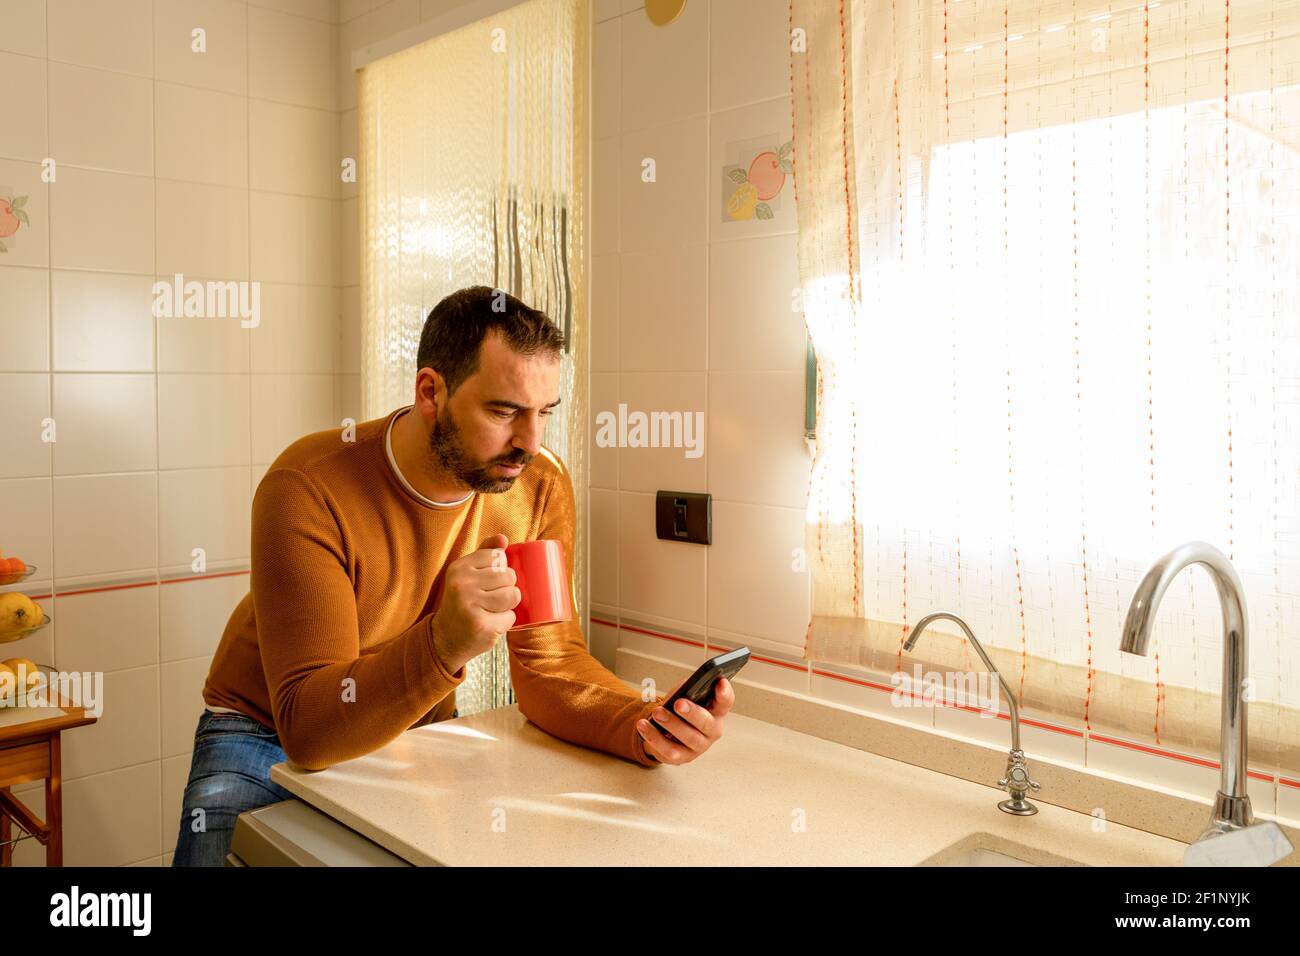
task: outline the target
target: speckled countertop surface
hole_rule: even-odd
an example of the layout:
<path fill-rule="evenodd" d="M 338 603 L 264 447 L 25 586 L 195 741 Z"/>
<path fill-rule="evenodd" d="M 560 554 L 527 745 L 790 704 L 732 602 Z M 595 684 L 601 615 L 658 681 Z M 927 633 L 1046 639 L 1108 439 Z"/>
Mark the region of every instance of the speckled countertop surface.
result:
<path fill-rule="evenodd" d="M 530 723 L 512 706 L 412 730 L 372 754 L 317 772 L 301 771 L 284 762 L 273 767 L 272 778 L 300 798 L 414 864 L 439 865 L 916 865 L 957 844 L 982 846 L 1046 864 L 1061 859 L 1088 865 L 1180 866 L 1184 843 L 1112 823 L 1098 828 L 1091 816 L 1041 802 L 1034 817 L 1014 817 L 996 808 L 1001 791 L 732 713 L 722 740 L 693 764 L 650 769 L 555 739 Z"/>

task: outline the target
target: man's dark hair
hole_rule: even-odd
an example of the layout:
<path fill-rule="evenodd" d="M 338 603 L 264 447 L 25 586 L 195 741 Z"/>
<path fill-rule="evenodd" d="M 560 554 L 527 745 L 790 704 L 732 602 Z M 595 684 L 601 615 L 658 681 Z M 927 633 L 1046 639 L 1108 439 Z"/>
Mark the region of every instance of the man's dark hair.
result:
<path fill-rule="evenodd" d="M 417 368 L 431 367 L 445 379 L 449 396 L 467 379 L 478 371 L 481 344 L 490 329 L 497 329 L 514 351 L 524 355 L 543 353 L 561 354 L 565 346 L 564 335 L 545 313 L 534 309 L 504 291 L 480 285 L 462 289 L 445 297 L 430 311 L 423 328 L 417 354 Z"/>

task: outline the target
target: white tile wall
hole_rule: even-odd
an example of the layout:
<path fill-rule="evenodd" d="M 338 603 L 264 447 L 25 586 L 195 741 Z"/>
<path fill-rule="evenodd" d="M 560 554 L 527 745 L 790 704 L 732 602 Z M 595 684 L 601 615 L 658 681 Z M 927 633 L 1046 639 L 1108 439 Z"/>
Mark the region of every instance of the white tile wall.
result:
<path fill-rule="evenodd" d="M 55 624 L 5 650 L 70 670 L 104 672 L 109 704 L 99 723 L 64 735 L 64 807 L 67 864 L 165 865 L 171 860 L 203 680 L 230 613 L 248 591 L 249 505 L 257 481 L 280 450 L 303 433 L 335 424 L 342 406 L 359 413 L 359 304 L 356 262 L 347 268 L 351 289 L 339 293 L 340 142 L 355 155 L 355 111 L 346 125 L 338 112 L 340 16 L 370 12 L 371 3 L 306 0 L 6 0 L 0 6 L 0 190 L 28 197 L 25 223 L 0 255 L 0 430 L 7 438 L 0 460 L 0 549 L 40 568 L 34 579 L 5 588 L 39 596 Z M 262 329 L 240 329 L 238 318 L 154 317 L 152 285 L 179 272 L 188 280 L 265 280 Z M 191 553 L 202 547 L 212 576 L 158 585 L 159 578 L 189 577 Z M 27 840 L 16 855 L 19 865 L 43 865 L 43 854 Z M 55 423 L 55 442 L 42 441 L 43 420 Z M 23 797 L 42 813 L 39 785 Z"/>
<path fill-rule="evenodd" d="M 46 53 L 46 0 L 11 0 L 0 6 L 0 49 L 35 57 L 44 57 Z"/>
<path fill-rule="evenodd" d="M 152 34 L 153 0 L 124 0 L 110 5 L 96 0 L 47 0 L 48 57 L 54 60 L 145 76 L 153 76 L 153 53 Z"/>
<path fill-rule="evenodd" d="M 160 180 L 156 184 L 157 246 L 155 272 L 164 277 L 180 273 L 188 279 L 247 280 L 249 275 L 250 222 L 247 191 L 230 187 Z"/>
<path fill-rule="evenodd" d="M 253 99 L 249 105 L 249 141 L 252 146 L 250 161 L 251 184 L 254 189 L 288 194 L 335 198 L 339 182 L 337 152 L 339 121 L 336 112 Z"/>
<path fill-rule="evenodd" d="M 715 111 L 788 96 L 790 89 L 788 73 L 790 43 L 789 6 L 787 0 L 711 0 L 709 38 L 709 84 L 710 108 Z"/>
<path fill-rule="evenodd" d="M 616 176 L 619 201 L 619 250 L 624 253 L 703 243 L 707 237 L 705 199 L 707 192 L 707 121 L 703 116 L 623 133 L 621 138 Z"/>
<path fill-rule="evenodd" d="M 48 285 L 52 304 L 54 372 L 152 372 L 155 367 L 155 325 L 151 310 L 153 277 L 101 272 L 53 270 Z"/>
<path fill-rule="evenodd" d="M 638 253 L 625 253 L 619 257 L 620 263 L 618 323 L 619 368 L 622 372 L 703 370 L 705 366 L 707 333 L 707 249 L 699 245 L 683 245 Z M 664 282 L 664 276 L 672 276 L 674 281 Z"/>
<path fill-rule="evenodd" d="M 795 232 L 786 234 L 714 243 L 709 245 L 708 300 L 708 348 L 710 370 L 777 370 L 802 371 L 805 363 L 806 335 L 802 313 L 797 310 L 799 282 Z M 764 282 L 754 282 L 756 276 L 766 277 Z"/>
<path fill-rule="evenodd" d="M 0 108 L 11 124 L 0 147 L 0 154 L 5 158 L 40 162 L 47 154 L 47 89 L 45 63 L 40 58 L 1 53 L 0 58 Z"/>
<path fill-rule="evenodd" d="M 593 487 L 589 491 L 589 501 L 591 554 L 600 556 L 600 560 L 590 563 L 590 595 L 593 603 L 617 607 L 619 603 L 619 552 L 618 548 L 619 532 L 619 496 L 616 491 Z"/>
<path fill-rule="evenodd" d="M 240 188 L 247 188 L 249 173 L 249 118 L 250 102 L 243 96 L 218 90 L 158 81 L 155 85 L 155 106 L 157 175 L 163 179 Z"/>
<path fill-rule="evenodd" d="M 593 415 L 606 410 L 617 417 L 620 405 L 625 405 L 628 412 L 679 412 L 682 417 L 681 441 L 685 441 L 685 424 L 688 415 L 692 420 L 693 440 L 699 443 L 698 413 L 703 411 L 706 434 L 701 444 L 702 452 L 698 457 L 688 457 L 686 447 L 618 447 L 620 488 L 653 494 L 658 490 L 705 490 L 708 477 L 710 448 L 707 437 L 709 419 L 705 405 L 709 386 L 707 373 L 690 371 L 677 372 L 625 372 L 620 374 L 619 404 L 608 408 L 592 406 Z M 672 543 L 676 551 L 690 546 Z M 671 438 L 661 433 L 661 441 Z"/>
<path fill-rule="evenodd" d="M 619 587 L 620 607 L 627 612 L 643 616 L 650 615 L 703 628 L 707 615 L 707 555 L 704 546 L 658 540 L 655 536 L 655 495 L 635 492 L 621 492 L 619 498 Z"/>
<path fill-rule="evenodd" d="M 337 98 L 333 82 L 336 62 L 337 26 L 250 5 L 248 9 L 248 60 L 249 92 L 251 97 L 328 110 L 337 110 Z"/>
<path fill-rule="evenodd" d="M 767 506 L 720 499 L 714 502 L 713 517 L 714 544 L 707 548 L 708 620 L 709 630 L 742 634 L 741 644 L 748 637 L 778 645 L 802 642 L 810 611 L 809 577 L 796 553 L 805 547 L 803 508 Z"/>
<path fill-rule="evenodd" d="M 147 176 L 153 174 L 153 82 L 149 78 L 54 62 L 50 62 L 48 73 L 50 155 L 67 164 Z"/>
<path fill-rule="evenodd" d="M 26 477 L 50 473 L 51 452 L 52 446 L 41 439 L 44 432 L 43 422 L 49 414 L 50 406 L 48 376 L 30 373 L 0 374 L 0 399 L 6 414 L 15 423 L 21 422 L 23 427 L 8 431 L 5 458 L 0 461 L 0 478 Z"/>
<path fill-rule="evenodd" d="M 644 14 L 621 17 L 621 126 L 624 131 L 636 130 L 705 114 L 708 108 L 709 43 L 708 38 L 709 3 L 690 2 L 675 22 L 665 27 L 655 26 Z"/>
<path fill-rule="evenodd" d="M 157 469 L 157 443 L 155 429 L 155 383 L 153 375 L 60 373 L 53 376 L 54 417 L 59 428 L 58 441 L 53 443 L 55 476 L 151 470 Z"/>
<path fill-rule="evenodd" d="M 170 0 L 156 4 L 154 38 L 157 79 L 204 89 L 233 93 L 242 99 L 248 94 L 248 22 L 246 5 L 238 0 Z M 194 30 L 203 30 L 204 53 L 196 54 Z"/>
<path fill-rule="evenodd" d="M 250 507 L 249 472 L 245 466 L 169 471 L 159 474 L 159 564 L 164 567 L 191 565 L 195 549 L 202 549 L 204 560 L 209 564 L 249 559 L 250 546 Z M 194 507 L 196 499 L 205 503 L 201 510 Z"/>
<path fill-rule="evenodd" d="M 56 268 L 146 274 L 154 272 L 155 252 L 155 182 L 150 177 L 80 168 L 61 164 L 57 168 L 57 182 L 50 187 L 51 238 L 49 260 Z"/>
<path fill-rule="evenodd" d="M 791 195 L 769 220 L 723 223 L 723 160 L 768 139 L 775 148 L 789 135 L 787 16 L 783 0 L 754 3 L 691 2 L 674 24 L 656 28 L 635 0 L 609 0 L 593 7 L 592 248 L 593 260 L 592 409 L 601 410 L 704 412 L 703 455 L 689 459 L 682 448 L 592 448 L 593 570 L 617 559 L 616 578 L 602 567 L 599 600 L 638 620 L 672 621 L 714 636 L 719 642 L 801 650 L 809 609 L 807 572 L 795 569 L 794 549 L 802 547 L 807 460 L 803 439 L 803 373 L 805 342 L 801 315 L 791 309 L 798 280 Z M 709 491 L 713 497 L 713 543 L 710 547 L 657 540 L 653 504 L 658 490 Z M 618 645 L 639 653 L 703 656 L 669 640 L 618 630 Z M 807 692 L 807 674 L 779 666 L 754 664 L 754 679 Z M 618 509 L 612 509 L 605 489 L 617 489 Z"/>
<path fill-rule="evenodd" d="M 58 637 L 54 663 L 62 670 L 105 671 L 145 667 L 159 663 L 159 589 L 155 586 L 138 586 L 91 593 L 76 594 L 55 598 L 52 614 L 57 621 Z"/>
<path fill-rule="evenodd" d="M 0 269 L 0 300 L 4 301 L 8 320 L 5 326 L 6 365 L 11 371 L 28 372 L 43 372 L 49 369 L 50 283 L 48 272 L 44 269 L 12 267 Z"/>

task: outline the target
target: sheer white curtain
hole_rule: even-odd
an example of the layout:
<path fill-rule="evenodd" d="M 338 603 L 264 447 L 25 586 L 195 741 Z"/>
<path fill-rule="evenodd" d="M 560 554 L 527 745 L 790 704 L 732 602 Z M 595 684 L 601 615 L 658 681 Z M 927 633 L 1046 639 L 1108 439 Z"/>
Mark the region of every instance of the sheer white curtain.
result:
<path fill-rule="evenodd" d="M 1184 541 L 1203 538 L 1229 554 L 1246 585 L 1250 622 L 1252 763 L 1300 769 L 1300 655 L 1292 638 L 1300 624 L 1300 204 L 1300 3 L 1289 0 L 1197 0 L 1157 3 L 969 0 L 794 2 L 791 25 L 810 24 L 806 57 L 794 53 L 795 162 L 806 317 L 823 378 L 809 512 L 815 605 L 806 654 L 816 659 L 911 668 L 900 647 L 910 625 L 934 609 L 959 613 L 984 641 L 1023 704 L 1080 724 L 1195 748 L 1217 749 L 1221 627 L 1216 594 L 1199 568 L 1187 573 L 1163 603 L 1150 659 L 1118 653 L 1120 625 L 1138 579 L 1156 556 Z M 927 641 L 917 651 L 938 665 L 974 667 L 962 641 Z"/>
<path fill-rule="evenodd" d="M 586 541 L 586 446 L 588 342 L 585 234 L 589 10 L 587 0 L 530 0 L 367 65 L 358 79 L 358 118 L 360 143 L 362 260 L 361 277 L 363 414 L 370 419 L 412 401 L 418 340 L 428 312 L 445 294 L 479 283 L 504 290 L 543 311 L 566 333 L 567 347 L 561 363 L 561 411 L 549 420 L 542 442 L 565 461 L 574 485 L 577 510 L 576 541 Z M 505 642 L 491 653 L 475 659 L 458 693 L 458 710 L 466 714 L 512 702 Z M 578 549 L 574 571 L 578 616 L 586 616 L 586 553 Z"/>

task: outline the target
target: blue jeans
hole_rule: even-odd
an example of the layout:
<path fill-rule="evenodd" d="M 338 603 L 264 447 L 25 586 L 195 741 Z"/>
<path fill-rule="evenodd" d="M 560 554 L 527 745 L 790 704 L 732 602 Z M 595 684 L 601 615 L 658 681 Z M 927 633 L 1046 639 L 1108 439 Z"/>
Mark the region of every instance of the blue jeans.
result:
<path fill-rule="evenodd" d="M 197 724 L 190 774 L 184 795 L 177 843 L 172 866 L 223 866 L 231 844 L 236 818 L 245 811 L 293 798 L 294 794 L 270 780 L 270 767 L 287 760 L 275 730 L 239 714 L 213 712 L 205 708 Z M 458 707 L 451 717 L 458 717 Z"/>
<path fill-rule="evenodd" d="M 293 794 L 270 779 L 270 767 L 287 759 L 275 731 L 245 716 L 205 709 L 197 724 L 190 774 L 184 795 L 178 838 L 172 866 L 223 866 L 231 844 L 236 818 L 245 811 L 292 798 Z"/>

